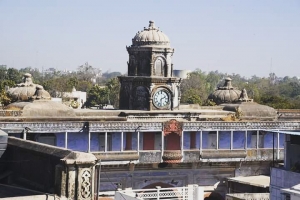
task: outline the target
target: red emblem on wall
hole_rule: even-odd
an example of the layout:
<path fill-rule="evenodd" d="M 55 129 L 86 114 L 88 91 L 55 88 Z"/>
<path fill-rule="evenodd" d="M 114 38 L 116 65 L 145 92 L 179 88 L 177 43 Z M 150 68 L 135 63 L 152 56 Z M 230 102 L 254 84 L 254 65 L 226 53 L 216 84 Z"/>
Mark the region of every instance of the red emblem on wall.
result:
<path fill-rule="evenodd" d="M 165 136 L 173 132 L 179 135 L 180 137 L 182 133 L 182 123 L 174 119 L 169 120 L 171 121 L 165 122 L 164 127 L 164 136 Z"/>

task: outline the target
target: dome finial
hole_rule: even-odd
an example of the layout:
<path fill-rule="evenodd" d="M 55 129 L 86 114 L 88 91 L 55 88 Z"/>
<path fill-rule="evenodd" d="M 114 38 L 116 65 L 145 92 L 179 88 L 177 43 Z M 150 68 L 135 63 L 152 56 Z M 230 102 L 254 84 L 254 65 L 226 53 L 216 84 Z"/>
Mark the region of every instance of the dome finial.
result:
<path fill-rule="evenodd" d="M 165 46 L 169 47 L 170 45 L 170 43 L 169 38 L 156 27 L 155 26 L 154 21 L 150 20 L 149 23 L 149 27 L 144 27 L 144 31 L 143 29 L 140 33 L 139 31 L 132 40 L 133 47 L 134 46 L 145 46 L 150 45 L 161 46 Z"/>
<path fill-rule="evenodd" d="M 149 28 L 154 29 L 155 28 L 154 21 L 150 20 L 149 23 Z"/>
<path fill-rule="evenodd" d="M 223 88 L 229 89 L 233 89 L 233 87 L 231 83 L 232 79 L 230 77 L 226 77 L 225 80 L 225 84 L 224 82 Z"/>

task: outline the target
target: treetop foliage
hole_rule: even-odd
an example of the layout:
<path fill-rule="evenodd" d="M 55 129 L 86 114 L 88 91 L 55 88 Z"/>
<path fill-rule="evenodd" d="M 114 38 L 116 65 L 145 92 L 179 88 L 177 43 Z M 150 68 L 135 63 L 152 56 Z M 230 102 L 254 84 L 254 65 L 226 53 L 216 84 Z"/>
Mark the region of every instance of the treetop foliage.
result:
<path fill-rule="evenodd" d="M 204 105 L 215 105 L 206 99 L 216 89 L 224 84 L 224 79 L 228 77 L 232 78 L 232 86 L 241 89 L 246 88 L 249 98 L 253 98 L 255 102 L 271 106 L 277 109 L 284 108 L 289 109 L 300 108 L 300 80 L 296 77 L 278 77 L 272 72 L 269 77 L 262 78 L 255 76 L 249 78 L 245 78 L 238 74 L 229 74 L 216 71 L 204 72 L 199 69 L 197 69 L 188 75 L 188 78 L 183 80 L 181 86 L 181 102 L 186 103 Z M 14 86 L 22 81 L 22 77 L 24 73 L 31 73 L 33 78 L 34 83 L 40 84 L 49 92 L 52 97 L 60 97 L 62 92 L 71 92 L 74 86 L 77 90 L 87 92 L 88 97 L 86 106 L 111 104 L 118 109 L 120 84 L 116 77 L 122 75 L 120 72 L 106 72 L 101 75 L 100 71 L 87 64 L 79 66 L 77 72 L 66 73 L 61 71 L 54 71 L 51 73 L 45 73 L 41 72 L 37 69 L 30 67 L 23 68 L 19 70 L 12 68 L 8 68 L 4 65 L 0 65 L 0 101 L 7 104 L 9 100 L 5 94 L 6 89 Z"/>
<path fill-rule="evenodd" d="M 268 105 L 277 109 L 300 109 L 300 82 L 299 78 L 295 77 L 289 77 L 287 76 L 283 78 L 278 77 L 272 72 L 269 77 L 265 78 L 261 78 L 256 76 L 252 76 L 251 78 L 247 78 L 243 77 L 238 74 L 231 74 L 221 73 L 217 71 L 212 71 L 207 73 L 197 69 L 189 74 L 187 79 L 183 80 L 181 87 L 181 103 L 191 103 L 203 105 L 213 105 L 207 99 L 210 94 L 215 91 L 218 87 L 223 86 L 226 77 L 230 77 L 232 80 L 232 85 L 237 88 L 241 90 L 245 88 L 248 94 L 249 98 L 254 99 L 254 101 L 261 104 Z M 194 99 L 195 95 L 200 97 L 200 100 L 195 98 Z"/>
<path fill-rule="evenodd" d="M 42 85 L 46 91 L 47 90 L 50 93 L 51 97 L 61 97 L 62 92 L 71 92 L 74 86 L 78 92 L 79 91 L 87 92 L 88 100 L 91 100 L 91 102 L 87 102 L 87 105 L 100 104 L 104 102 L 107 104 L 110 102 L 117 106 L 118 106 L 118 100 L 119 84 L 116 76 L 120 75 L 122 74 L 118 72 L 106 73 L 106 76 L 101 76 L 101 71 L 87 64 L 79 66 L 76 72 L 67 73 L 61 71 L 41 72 L 40 70 L 30 67 L 23 68 L 19 70 L 12 68 L 7 68 L 6 66 L 0 65 L 0 90 L 1 94 L 0 99 L 1 103 L 6 104 L 9 102 L 6 95 L 5 91 L 9 88 L 14 86 L 22 81 L 22 78 L 25 73 L 31 73 L 33 78 L 34 83 Z M 91 98 L 95 93 L 96 90 L 103 97 L 95 99 Z M 107 87 L 107 90 L 102 87 Z M 108 98 L 107 94 L 111 95 Z M 99 88 L 102 88 L 100 91 Z"/>

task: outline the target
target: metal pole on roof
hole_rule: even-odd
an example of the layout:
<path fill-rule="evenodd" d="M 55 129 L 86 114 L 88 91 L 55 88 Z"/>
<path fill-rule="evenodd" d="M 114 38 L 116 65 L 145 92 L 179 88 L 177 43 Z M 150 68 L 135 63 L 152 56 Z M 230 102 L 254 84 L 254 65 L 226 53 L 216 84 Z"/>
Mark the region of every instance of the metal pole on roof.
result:
<path fill-rule="evenodd" d="M 98 200 L 99 197 L 100 187 L 101 171 L 101 159 L 99 160 L 98 161 L 96 165 L 97 172 L 96 175 L 97 173 L 96 181 L 97 179 L 96 185 L 95 200 Z"/>
<path fill-rule="evenodd" d="M 274 161 L 275 145 L 274 142 L 275 144 L 274 131 L 273 133 L 273 164 L 272 162 L 273 168 L 275 166 Z"/>

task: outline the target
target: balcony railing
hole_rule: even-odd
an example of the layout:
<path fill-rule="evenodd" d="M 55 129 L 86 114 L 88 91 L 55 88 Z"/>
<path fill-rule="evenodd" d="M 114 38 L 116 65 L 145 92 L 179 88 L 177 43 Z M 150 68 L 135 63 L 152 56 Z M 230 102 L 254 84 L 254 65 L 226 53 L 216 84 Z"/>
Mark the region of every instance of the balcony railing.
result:
<path fill-rule="evenodd" d="M 82 132 L 37 133 L 24 130 L 20 133 L 14 135 L 17 137 L 22 137 L 25 139 L 35 140 L 56 146 L 62 147 L 78 151 L 94 153 L 101 161 L 134 161 L 142 163 L 158 163 L 163 161 L 167 162 L 175 160 L 181 162 L 197 162 L 244 161 L 260 161 L 283 160 L 283 146 L 285 139 L 283 134 L 270 132 L 266 130 L 244 130 L 238 131 L 234 130 L 228 131 L 221 130 L 183 131 L 180 137 L 180 143 L 177 150 L 167 150 L 168 142 L 165 137 L 163 131 L 119 132 L 91 132 L 87 129 L 82 130 Z"/>
<path fill-rule="evenodd" d="M 130 189 L 124 190 L 120 190 L 115 193 L 115 200 L 134 199 L 138 200 L 141 199 L 147 200 L 172 199 L 193 200 L 204 199 L 204 190 L 203 188 L 198 186 L 199 185 L 189 185 L 186 187 L 182 187 L 162 188 L 158 186 L 157 185 L 156 189 L 146 189 L 134 190 Z"/>

